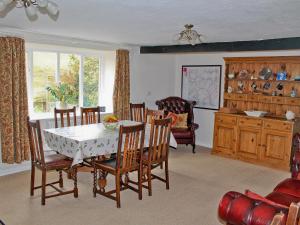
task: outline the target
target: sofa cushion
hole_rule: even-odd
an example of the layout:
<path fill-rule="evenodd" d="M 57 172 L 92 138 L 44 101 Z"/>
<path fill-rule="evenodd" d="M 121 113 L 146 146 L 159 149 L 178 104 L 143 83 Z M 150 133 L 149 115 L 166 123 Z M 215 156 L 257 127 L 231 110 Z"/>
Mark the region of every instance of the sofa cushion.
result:
<path fill-rule="evenodd" d="M 267 195 L 266 198 L 270 200 L 279 204 L 284 205 L 288 207 L 289 207 L 292 202 L 299 202 L 300 200 L 300 198 L 295 196 L 284 193 L 280 193 L 280 192 L 273 191 L 273 192 Z"/>
<path fill-rule="evenodd" d="M 186 139 L 193 138 L 193 132 L 187 128 L 172 128 L 171 130 L 173 135 L 175 138 L 176 139 Z"/>
<path fill-rule="evenodd" d="M 274 189 L 275 192 L 278 192 L 287 194 L 292 195 L 299 198 L 300 200 L 300 180 L 289 178 L 288 178 L 278 184 Z"/>
<path fill-rule="evenodd" d="M 276 207 L 287 208 L 287 209 L 289 208 L 285 205 L 280 204 L 264 197 L 256 193 L 249 190 L 246 190 L 245 193 L 245 195 L 253 199 L 261 201 Z"/>
<path fill-rule="evenodd" d="M 174 127 L 176 125 L 178 117 L 177 114 L 173 113 L 174 112 L 169 112 L 166 118 L 171 118 L 171 127 Z"/>
<path fill-rule="evenodd" d="M 187 123 L 187 121 L 188 113 L 184 113 L 182 114 L 175 114 L 177 115 L 177 119 L 176 123 L 174 127 L 177 128 L 188 128 Z"/>

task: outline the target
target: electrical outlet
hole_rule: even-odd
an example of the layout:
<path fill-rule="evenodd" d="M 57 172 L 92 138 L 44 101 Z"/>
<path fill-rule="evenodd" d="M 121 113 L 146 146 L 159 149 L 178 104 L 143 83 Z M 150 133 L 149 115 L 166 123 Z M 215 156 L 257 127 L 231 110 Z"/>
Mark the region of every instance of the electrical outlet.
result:
<path fill-rule="evenodd" d="M 105 112 L 106 111 L 106 107 L 104 106 L 100 106 L 100 112 Z"/>

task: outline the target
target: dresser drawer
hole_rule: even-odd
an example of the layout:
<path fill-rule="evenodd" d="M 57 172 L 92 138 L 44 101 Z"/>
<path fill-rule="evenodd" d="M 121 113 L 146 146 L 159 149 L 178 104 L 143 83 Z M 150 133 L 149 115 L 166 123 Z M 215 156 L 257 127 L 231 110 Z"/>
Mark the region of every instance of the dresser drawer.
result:
<path fill-rule="evenodd" d="M 234 99 L 234 94 L 230 93 L 224 93 L 224 99 Z"/>
<path fill-rule="evenodd" d="M 272 99 L 272 103 L 277 104 L 284 104 L 285 102 L 285 98 L 281 97 L 273 96 Z"/>
<path fill-rule="evenodd" d="M 216 115 L 216 120 L 218 123 L 222 123 L 226 124 L 235 125 L 237 120 L 238 119 L 234 116 L 226 115 Z"/>
<path fill-rule="evenodd" d="M 250 93 L 247 97 L 247 100 L 250 101 L 258 101 L 258 97 L 260 96 L 256 95 L 250 95 Z"/>
<path fill-rule="evenodd" d="M 247 99 L 247 95 L 245 94 L 235 94 L 235 100 L 246 100 Z"/>
<path fill-rule="evenodd" d="M 267 103 L 271 103 L 272 99 L 272 97 L 270 96 L 264 96 L 262 95 L 258 97 L 259 101 L 262 102 Z"/>
<path fill-rule="evenodd" d="M 292 105 L 300 105 L 300 98 L 285 98 L 285 104 Z"/>
<path fill-rule="evenodd" d="M 269 121 L 264 121 L 264 128 L 271 129 L 273 129 L 283 131 L 291 131 L 292 129 L 292 124 L 287 122 L 281 121 L 271 120 L 267 120 Z"/>
<path fill-rule="evenodd" d="M 258 119 L 250 118 L 240 118 L 238 121 L 239 126 L 257 127 L 261 127 L 262 125 L 262 120 Z"/>

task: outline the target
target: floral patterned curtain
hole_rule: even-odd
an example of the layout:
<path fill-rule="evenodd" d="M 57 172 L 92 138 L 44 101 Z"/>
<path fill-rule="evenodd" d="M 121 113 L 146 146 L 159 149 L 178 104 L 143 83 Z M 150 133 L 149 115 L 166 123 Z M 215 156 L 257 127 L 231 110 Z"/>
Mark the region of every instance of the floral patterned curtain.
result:
<path fill-rule="evenodd" d="M 116 55 L 116 69 L 114 87 L 113 98 L 113 102 L 114 114 L 118 116 L 118 118 L 123 120 L 125 119 L 129 119 L 129 114 L 130 92 L 130 82 L 129 61 L 129 51 L 127 50 L 117 50 Z"/>
<path fill-rule="evenodd" d="M 25 44 L 23 39 L 11 37 L 0 37 L 0 105 L 0 124 L 1 140 L 2 162 L 7 163 L 19 163 L 25 160 L 29 160 L 29 143 L 27 129 L 28 103 L 27 98 L 26 76 L 25 65 Z"/>

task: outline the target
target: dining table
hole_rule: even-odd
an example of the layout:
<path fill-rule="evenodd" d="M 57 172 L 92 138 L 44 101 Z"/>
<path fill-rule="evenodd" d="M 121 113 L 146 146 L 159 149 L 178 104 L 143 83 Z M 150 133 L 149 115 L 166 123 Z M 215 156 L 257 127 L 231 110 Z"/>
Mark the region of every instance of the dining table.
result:
<path fill-rule="evenodd" d="M 117 152 L 119 135 L 119 131 L 118 127 L 121 125 L 126 126 L 131 126 L 140 124 L 140 122 L 133 121 L 127 120 L 123 120 L 119 122 L 117 129 L 109 129 L 105 127 L 103 123 L 90 124 L 58 128 L 44 129 L 44 136 L 46 144 L 53 150 L 57 152 L 73 159 L 72 166 L 82 163 L 84 159 L 99 156 L 115 153 Z M 150 124 L 146 124 L 145 129 L 145 134 L 144 147 L 149 147 L 149 143 L 151 126 Z M 174 137 L 171 132 L 170 138 L 170 142 L 169 146 L 177 149 L 177 143 Z"/>

